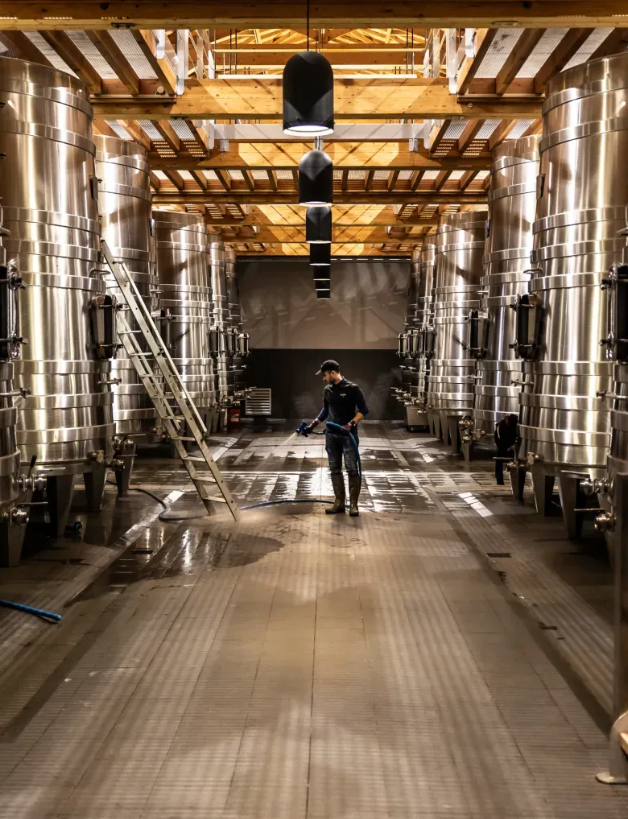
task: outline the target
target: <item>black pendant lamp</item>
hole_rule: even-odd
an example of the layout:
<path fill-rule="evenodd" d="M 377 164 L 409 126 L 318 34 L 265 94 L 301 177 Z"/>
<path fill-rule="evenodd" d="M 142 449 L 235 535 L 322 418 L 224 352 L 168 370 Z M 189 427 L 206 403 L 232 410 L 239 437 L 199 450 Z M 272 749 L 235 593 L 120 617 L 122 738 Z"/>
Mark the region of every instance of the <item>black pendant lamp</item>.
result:
<path fill-rule="evenodd" d="M 307 0 L 306 10 L 307 16 L 307 51 L 295 54 L 286 63 L 283 74 L 283 123 L 284 133 L 299 136 L 325 136 L 334 132 L 333 71 L 329 62 L 321 53 L 309 51 L 309 0 Z"/>
<path fill-rule="evenodd" d="M 330 244 L 332 240 L 332 212 L 330 207 L 315 207 L 307 209 L 306 216 L 306 242 L 310 244 Z"/>
<path fill-rule="evenodd" d="M 333 163 L 329 156 L 322 151 L 315 149 L 305 154 L 299 162 L 299 204 L 310 207 L 329 206 L 333 201 Z"/>
<path fill-rule="evenodd" d="M 329 269 L 331 262 L 331 244 L 310 244 L 310 265 L 316 267 L 325 267 Z"/>

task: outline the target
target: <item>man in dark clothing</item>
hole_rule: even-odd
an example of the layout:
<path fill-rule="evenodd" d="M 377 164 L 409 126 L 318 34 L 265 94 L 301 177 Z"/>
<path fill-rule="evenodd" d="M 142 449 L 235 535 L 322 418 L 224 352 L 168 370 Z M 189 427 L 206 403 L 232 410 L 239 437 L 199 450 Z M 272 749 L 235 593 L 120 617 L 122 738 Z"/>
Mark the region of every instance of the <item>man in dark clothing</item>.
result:
<path fill-rule="evenodd" d="M 518 416 L 513 414 L 504 417 L 501 422 L 497 424 L 494 435 L 495 442 L 497 446 L 497 459 L 495 462 L 495 474 L 497 485 L 504 485 L 503 469 L 504 463 L 504 459 L 511 455 L 511 451 L 516 444 L 518 433 L 517 427 L 518 421 Z"/>
<path fill-rule="evenodd" d="M 326 447 L 335 497 L 335 503 L 324 511 L 328 514 L 344 513 L 346 497 L 342 466 L 343 454 L 349 483 L 350 515 L 355 516 L 359 515 L 358 505 L 361 483 L 356 453 L 350 435 L 358 442 L 358 424 L 369 412 L 362 392 L 357 385 L 346 380 L 340 373 L 339 364 L 333 360 L 326 360 L 322 365 L 317 374 L 322 374 L 325 383 L 323 408 L 315 420 L 308 425 L 310 432 L 326 419 L 340 426 L 341 431 L 326 428 Z"/>

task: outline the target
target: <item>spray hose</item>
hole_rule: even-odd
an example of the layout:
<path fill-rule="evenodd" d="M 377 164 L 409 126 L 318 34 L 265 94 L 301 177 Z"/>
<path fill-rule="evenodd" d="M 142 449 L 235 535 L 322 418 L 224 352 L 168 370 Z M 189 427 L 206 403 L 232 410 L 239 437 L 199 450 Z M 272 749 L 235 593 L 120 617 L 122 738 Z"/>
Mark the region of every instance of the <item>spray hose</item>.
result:
<path fill-rule="evenodd" d="M 331 504 L 335 501 L 320 499 L 303 499 L 295 498 L 261 502 L 256 504 L 240 507 L 243 511 L 267 506 L 291 503 L 318 503 Z M 316 432 L 312 429 L 308 429 L 307 421 L 303 420 L 295 432 L 307 438 L 309 434 L 320 435 L 324 435 L 326 431 Z M 349 432 L 349 437 L 356 454 L 360 484 L 362 481 L 362 471 L 361 460 L 359 452 L 358 444 L 353 434 Z M 331 421 L 327 421 L 326 426 L 338 431 L 342 431 L 342 426 Z"/>

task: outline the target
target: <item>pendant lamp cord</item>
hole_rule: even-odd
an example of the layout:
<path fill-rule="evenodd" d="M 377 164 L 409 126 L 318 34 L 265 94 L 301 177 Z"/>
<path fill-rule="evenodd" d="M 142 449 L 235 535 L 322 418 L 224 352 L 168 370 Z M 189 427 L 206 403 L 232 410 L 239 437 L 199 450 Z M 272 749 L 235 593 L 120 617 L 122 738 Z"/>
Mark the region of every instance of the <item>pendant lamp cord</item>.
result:
<path fill-rule="evenodd" d="M 306 0 L 306 16 L 307 20 L 306 35 L 306 46 L 308 52 L 309 50 L 309 40 L 310 18 L 310 0 Z"/>

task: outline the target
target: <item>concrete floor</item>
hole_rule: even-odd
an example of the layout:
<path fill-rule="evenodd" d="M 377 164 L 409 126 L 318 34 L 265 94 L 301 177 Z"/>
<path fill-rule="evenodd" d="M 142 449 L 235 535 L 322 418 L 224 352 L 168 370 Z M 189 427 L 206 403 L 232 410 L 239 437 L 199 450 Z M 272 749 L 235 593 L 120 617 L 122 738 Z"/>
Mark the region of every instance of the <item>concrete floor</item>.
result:
<path fill-rule="evenodd" d="M 64 622 L 54 627 L 24 616 L 0 611 L 0 718 L 0 819 L 79 817 L 90 819 L 569 819 L 624 819 L 628 813 L 628 792 L 597 784 L 594 775 L 605 764 L 607 743 L 603 730 L 611 670 L 608 662 L 610 573 L 590 544 L 578 549 L 564 540 L 559 519 L 541 519 L 494 485 L 489 459 L 465 466 L 429 437 L 375 424 L 364 426 L 361 436 L 365 478 L 362 517 L 325 517 L 322 505 L 281 506 L 245 512 L 237 525 L 222 517 L 182 523 L 158 521 L 159 506 L 138 493 L 119 501 L 111 490 L 102 516 L 86 516 L 83 541 L 41 543 L 20 569 L 0 571 L 0 596 L 63 608 Z M 224 442 L 219 463 L 240 503 L 331 494 L 321 439 L 295 439 L 284 431 L 246 432 Z M 174 461 L 143 460 L 133 478 L 163 495 L 188 489 Z M 175 510 L 197 508 L 193 495 L 178 499 Z"/>

